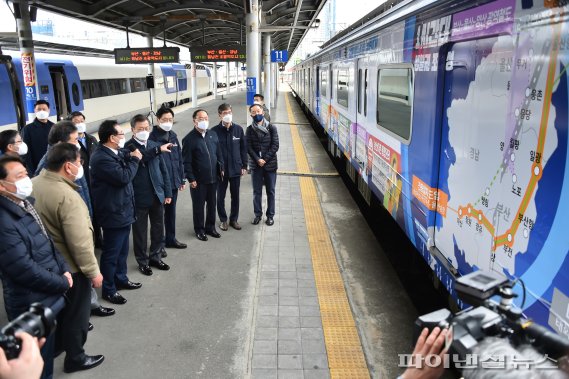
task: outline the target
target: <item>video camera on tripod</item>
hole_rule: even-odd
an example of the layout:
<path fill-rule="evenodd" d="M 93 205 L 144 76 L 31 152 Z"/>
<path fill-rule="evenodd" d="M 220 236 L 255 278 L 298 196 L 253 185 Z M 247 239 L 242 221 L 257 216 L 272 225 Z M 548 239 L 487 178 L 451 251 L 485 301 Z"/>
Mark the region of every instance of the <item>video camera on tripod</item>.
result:
<path fill-rule="evenodd" d="M 33 303 L 30 307 L 28 311 L 23 313 L 0 330 L 0 346 L 4 351 L 7 359 L 14 359 L 18 357 L 21 351 L 21 339 L 14 335 L 19 332 L 25 332 L 39 339 L 49 336 L 55 328 L 57 324 L 56 317 L 60 310 L 64 307 L 65 302 L 63 297 L 56 301 L 50 308 L 41 303 Z"/>
<path fill-rule="evenodd" d="M 512 345 L 517 346 L 524 344 L 532 344 L 537 350 L 556 360 L 569 352 L 569 340 L 523 317 L 522 310 L 513 306 L 513 299 L 518 296 L 513 292 L 513 288 L 516 283 L 494 273 L 477 271 L 457 279 L 455 283 L 455 289 L 459 298 L 473 306 L 454 315 L 447 309 L 441 309 L 419 317 L 415 323 L 415 341 L 424 327 L 430 330 L 438 326 L 442 328 L 452 328 L 452 339 L 446 342 L 450 345 L 448 354 L 457 354 L 462 358 L 471 353 L 474 347 L 486 337 L 491 336 L 508 339 Z M 490 298 L 496 295 L 501 298 L 499 304 Z M 525 286 L 520 282 L 524 288 L 524 302 L 525 300 Z"/>

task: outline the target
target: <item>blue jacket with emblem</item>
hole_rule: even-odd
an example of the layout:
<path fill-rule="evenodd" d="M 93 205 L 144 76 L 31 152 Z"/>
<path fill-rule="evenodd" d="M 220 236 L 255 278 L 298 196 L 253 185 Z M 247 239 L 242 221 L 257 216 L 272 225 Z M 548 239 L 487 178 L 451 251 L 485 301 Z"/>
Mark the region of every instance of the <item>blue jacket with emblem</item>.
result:
<path fill-rule="evenodd" d="M 32 303 L 37 302 L 50 306 L 62 296 L 69 287 L 68 280 L 62 275 L 70 270 L 68 266 L 52 242 L 42 231 L 34 216 L 4 196 L 0 196 L 0 256 L 0 274 L 3 286 L 5 308 L 9 319 L 13 319 L 27 310 Z M 34 198 L 27 198 L 33 204 Z"/>
<path fill-rule="evenodd" d="M 176 190 L 183 184 L 185 176 L 184 175 L 184 169 L 181 146 L 179 141 L 175 132 L 171 131 L 167 132 L 161 129 L 157 126 L 154 126 L 153 130 L 150 135 L 149 140 L 153 140 L 161 145 L 167 143 L 172 143 L 173 145 L 170 149 L 170 153 L 163 154 L 162 157 L 166 165 L 170 179 L 172 190 Z"/>
<path fill-rule="evenodd" d="M 135 206 L 139 208 L 144 208 L 152 206 L 154 194 L 163 205 L 165 198 L 172 198 L 171 181 L 160 150 L 160 144 L 148 139 L 146 147 L 133 138 L 125 144 L 125 147 L 133 146 L 142 153 L 143 158 L 139 163 L 139 167 L 137 172 L 133 181 L 133 186 L 135 197 Z"/>
<path fill-rule="evenodd" d="M 241 169 L 247 169 L 247 148 L 245 134 L 242 127 L 238 124 L 232 123 L 228 130 L 221 122 L 211 130 L 217 134 L 224 162 L 224 173 L 226 177 L 232 178 L 241 176 Z"/>
<path fill-rule="evenodd" d="M 182 153 L 184 160 L 185 175 L 189 182 L 197 181 L 199 183 L 208 184 L 217 183 L 218 174 L 220 169 L 224 167 L 224 162 L 216 132 L 206 131 L 205 137 L 194 128 L 191 132 L 186 135 L 183 140 L 183 148 Z"/>
<path fill-rule="evenodd" d="M 134 193 L 132 183 L 138 169 L 139 159 L 130 156 L 129 151 L 122 149 L 116 155 L 112 150 L 102 144 L 93 154 L 90 161 L 91 189 L 93 196 L 94 212 L 99 224 L 105 228 L 113 229 L 126 227 L 134 223 L 135 219 Z"/>

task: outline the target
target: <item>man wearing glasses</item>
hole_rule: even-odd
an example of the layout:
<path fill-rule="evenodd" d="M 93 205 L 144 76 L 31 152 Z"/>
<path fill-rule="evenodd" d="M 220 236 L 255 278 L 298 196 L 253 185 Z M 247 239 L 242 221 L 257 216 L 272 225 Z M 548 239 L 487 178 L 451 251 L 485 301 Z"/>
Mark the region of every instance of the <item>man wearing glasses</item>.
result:
<path fill-rule="evenodd" d="M 101 145 L 94 153 L 91 158 L 91 180 L 95 216 L 99 220 L 103 230 L 103 246 L 100 264 L 103 277 L 102 298 L 114 304 L 126 304 L 126 299 L 116 289 L 137 289 L 141 287 L 141 283 L 132 283 L 127 276 L 127 260 L 129 249 L 129 238 L 131 226 L 135 220 L 134 194 L 132 181 L 136 174 L 142 155 L 138 148 L 131 152 L 123 149 L 126 140 L 122 129 L 116 120 L 106 120 L 101 125 L 98 132 Z"/>

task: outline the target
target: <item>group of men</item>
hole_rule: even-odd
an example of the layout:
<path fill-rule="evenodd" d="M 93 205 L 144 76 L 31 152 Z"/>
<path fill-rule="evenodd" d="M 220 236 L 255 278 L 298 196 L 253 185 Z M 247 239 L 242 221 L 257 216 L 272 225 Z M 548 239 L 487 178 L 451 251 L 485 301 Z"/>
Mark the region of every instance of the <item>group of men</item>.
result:
<path fill-rule="evenodd" d="M 132 136 L 127 142 L 124 131 L 116 120 L 106 120 L 99 127 L 97 140 L 86 132 L 85 116 L 79 112 L 71 113 L 69 120 L 53 124 L 49 119 L 49 104 L 41 99 L 35 105 L 36 119 L 19 133 L 11 130 L 0 133 L 0 229 L 0 274 L 3 284 L 5 308 L 10 321 L 27 310 L 34 301 L 50 306 L 63 296 L 67 303 L 58 316 L 59 326 L 55 334 L 47 338 L 41 350 L 44 363 L 42 378 L 52 377 L 54 356 L 65 351 L 64 372 L 71 372 L 93 368 L 104 362 L 104 355 L 87 355 L 83 348 L 92 325 L 89 321 L 89 315 L 108 316 L 115 314 L 114 309 L 101 306 L 94 288 L 102 288 L 102 298 L 114 304 L 123 304 L 128 301 L 117 291 L 139 289 L 143 284 L 130 281 L 127 275 L 127 261 L 131 227 L 133 236 L 133 248 L 139 271 L 145 275 L 153 275 L 152 268 L 166 271 L 171 268 L 162 259 L 167 256 L 165 247 L 184 249 L 187 245 L 177 240 L 175 232 L 178 192 L 190 187 L 193 209 L 194 230 L 198 240 L 207 241 L 208 236 L 221 237 L 216 228 L 216 207 L 223 232 L 230 227 L 238 230 L 240 178 L 250 169 L 252 173 L 255 217 L 251 223 L 258 224 L 262 217 L 262 185 L 266 187 L 267 198 L 266 225 L 274 225 L 278 137 L 277 129 L 266 118 L 263 104 L 254 104 L 249 108 L 252 121 L 245 132 L 241 126 L 233 122 L 231 105 L 223 104 L 218 107 L 219 124 L 209 130 L 209 114 L 201 108 L 192 113 L 194 128 L 183 140 L 182 147 L 173 129 L 174 112 L 167 107 L 157 111 L 158 124 L 152 128 L 146 116 L 136 115 L 130 121 Z M 228 216 L 224 206 L 228 186 L 231 194 L 231 208 Z M 101 247 L 100 264 L 95 255 L 95 247 L 98 243 Z M 150 220 L 150 246 L 146 239 Z"/>

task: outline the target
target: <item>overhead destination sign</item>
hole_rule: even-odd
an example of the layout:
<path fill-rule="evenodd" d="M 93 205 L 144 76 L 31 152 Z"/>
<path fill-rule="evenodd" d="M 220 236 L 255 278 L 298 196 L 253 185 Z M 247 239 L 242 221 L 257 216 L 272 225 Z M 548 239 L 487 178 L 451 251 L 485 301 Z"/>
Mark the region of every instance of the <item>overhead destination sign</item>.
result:
<path fill-rule="evenodd" d="M 190 50 L 192 62 L 217 62 L 222 61 L 226 62 L 235 61 L 246 61 L 246 49 L 245 45 L 230 45 L 223 47 L 191 47 Z"/>
<path fill-rule="evenodd" d="M 116 64 L 137 64 L 160 63 L 175 63 L 179 62 L 179 52 L 181 50 L 177 47 L 148 47 L 146 48 L 120 48 L 114 50 Z"/>

